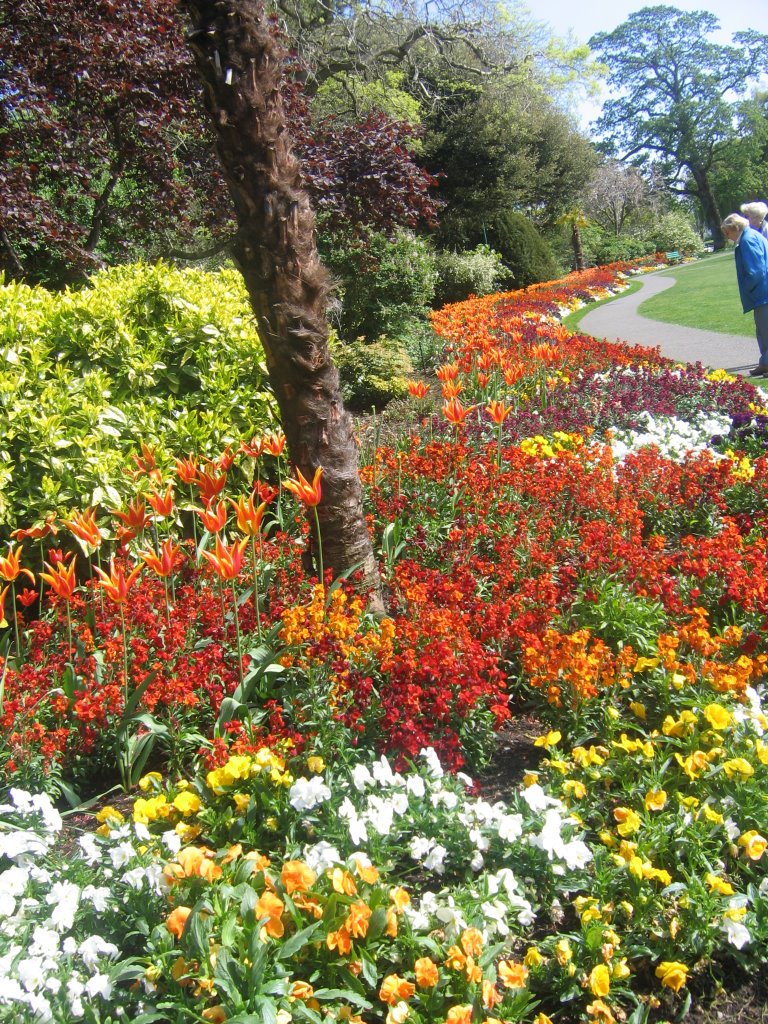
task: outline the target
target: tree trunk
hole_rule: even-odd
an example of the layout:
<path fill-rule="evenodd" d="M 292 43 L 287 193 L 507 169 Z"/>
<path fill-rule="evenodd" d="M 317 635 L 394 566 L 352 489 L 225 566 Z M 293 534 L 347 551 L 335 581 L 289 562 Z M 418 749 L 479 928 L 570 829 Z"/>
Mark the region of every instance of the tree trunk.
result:
<path fill-rule="evenodd" d="M 357 456 L 351 418 L 342 405 L 338 374 L 330 358 L 326 309 L 332 283 L 317 254 L 314 215 L 301 182 L 299 163 L 292 150 L 283 102 L 284 55 L 257 0 L 180 0 L 193 20 L 189 39 L 205 89 L 206 105 L 213 119 L 219 156 L 234 202 L 238 225 L 232 253 L 248 289 L 292 460 L 308 479 L 322 465 L 322 500 L 318 508 L 324 566 L 336 576 L 358 567 L 362 573 L 362 589 L 371 594 L 374 606 L 381 606 L 379 575 L 363 513 Z M 310 517 L 314 548 L 318 543 Z"/>
<path fill-rule="evenodd" d="M 586 266 L 580 230 L 579 225 L 574 221 L 572 224 L 572 236 L 571 238 L 575 261 L 575 269 L 578 271 L 584 270 Z"/>
<path fill-rule="evenodd" d="M 712 235 L 714 250 L 722 250 L 725 246 L 726 240 L 721 228 L 721 217 L 717 202 L 711 188 L 706 171 L 702 168 L 690 166 L 691 173 L 696 185 L 696 194 L 700 204 L 704 220 Z"/>

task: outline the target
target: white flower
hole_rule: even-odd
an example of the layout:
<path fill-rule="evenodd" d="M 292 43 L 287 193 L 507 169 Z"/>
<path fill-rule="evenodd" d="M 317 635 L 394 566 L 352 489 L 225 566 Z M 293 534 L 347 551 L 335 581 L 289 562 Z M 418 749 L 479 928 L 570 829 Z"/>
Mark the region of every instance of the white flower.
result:
<path fill-rule="evenodd" d="M 0 988 L 0 1005 L 15 1002 L 27 1002 L 27 997 L 19 981 L 14 978 L 4 978 L 2 988 Z"/>
<path fill-rule="evenodd" d="M 9 918 L 14 915 L 16 907 L 16 900 L 10 893 L 0 890 L 0 918 Z"/>
<path fill-rule="evenodd" d="M 337 848 L 324 840 L 322 840 L 312 846 L 305 846 L 303 852 L 303 857 L 307 865 L 318 874 L 322 874 L 330 868 L 340 863 L 342 858 Z"/>
<path fill-rule="evenodd" d="M 96 966 L 100 956 L 117 956 L 119 952 L 118 947 L 112 943 L 106 941 L 97 935 L 92 935 L 83 941 L 78 948 L 79 953 L 87 967 L 92 971 Z"/>
<path fill-rule="evenodd" d="M 490 840 L 478 829 L 471 829 L 469 832 L 469 837 L 477 851 L 483 852 L 487 851 L 490 845 Z"/>
<path fill-rule="evenodd" d="M 505 814 L 498 820 L 497 829 L 499 837 L 506 842 L 513 842 L 521 836 L 523 829 L 523 816 L 520 814 Z"/>
<path fill-rule="evenodd" d="M 560 806 L 560 801 L 548 796 L 537 782 L 521 790 L 521 795 L 532 811 L 537 812 L 543 811 L 547 806 Z"/>
<path fill-rule="evenodd" d="M 416 860 L 421 860 L 431 850 L 434 845 L 434 840 L 420 836 L 413 836 L 409 844 L 409 852 L 412 858 Z"/>
<path fill-rule="evenodd" d="M 579 869 L 583 869 L 592 859 L 592 854 L 588 846 L 581 840 L 571 840 L 570 842 L 563 844 L 559 852 L 559 856 L 565 861 L 568 868 L 572 870 Z"/>
<path fill-rule="evenodd" d="M 48 831 L 57 832 L 61 830 L 63 822 L 60 814 L 53 805 L 49 796 L 44 794 L 35 794 L 31 799 L 32 806 L 38 811 L 43 820 L 44 826 Z"/>
<path fill-rule="evenodd" d="M 320 776 L 314 776 L 310 779 L 300 778 L 295 781 L 289 792 L 289 802 L 294 809 L 300 811 L 310 810 L 331 798 L 331 791 Z"/>
<path fill-rule="evenodd" d="M 53 907 L 51 914 L 51 921 L 56 928 L 63 931 L 70 929 L 74 921 L 74 917 L 80 902 L 80 888 L 72 882 L 55 882 L 46 896 L 46 902 Z"/>
<path fill-rule="evenodd" d="M 392 802 L 372 795 L 369 799 L 368 807 L 365 813 L 365 820 L 381 835 L 387 835 L 391 832 L 394 814 L 394 810 Z"/>
<path fill-rule="evenodd" d="M 84 986 L 80 980 L 76 978 L 70 978 L 67 984 L 67 994 L 69 999 L 72 1012 L 75 1017 L 82 1016 L 84 1012 L 81 1000 L 85 990 Z"/>
<path fill-rule="evenodd" d="M 38 925 L 33 930 L 31 943 L 27 951 L 30 957 L 49 957 L 54 956 L 59 953 L 60 945 L 60 937 L 57 931 Z"/>
<path fill-rule="evenodd" d="M 136 890 L 140 890 L 143 886 L 146 875 L 146 869 L 140 865 L 123 873 L 122 879 L 127 885 Z"/>
<path fill-rule="evenodd" d="M 424 758 L 427 763 L 429 774 L 434 778 L 440 778 L 445 775 L 438 756 L 433 747 L 421 748 L 420 756 Z"/>
<path fill-rule="evenodd" d="M 367 785 L 374 786 L 374 778 L 367 766 L 363 764 L 356 764 L 352 771 L 352 780 L 353 784 L 357 790 L 362 792 Z"/>
<path fill-rule="evenodd" d="M 132 860 L 136 858 L 136 851 L 133 845 L 128 841 L 123 841 L 109 851 L 110 858 L 113 868 L 120 869 Z"/>
<path fill-rule="evenodd" d="M 470 789 L 473 787 L 474 783 L 471 777 L 462 772 L 456 772 L 456 778 L 461 781 L 465 788 Z"/>
<path fill-rule="evenodd" d="M 487 920 L 492 922 L 495 929 L 502 938 L 509 934 L 509 927 L 507 923 L 508 908 L 501 900 L 484 902 L 481 908 L 484 916 Z"/>
<path fill-rule="evenodd" d="M 450 790 L 440 789 L 433 791 L 430 800 L 434 808 L 438 808 L 441 804 L 451 811 L 458 805 L 459 801 L 458 795 Z"/>
<path fill-rule="evenodd" d="M 739 950 L 751 941 L 751 934 L 744 924 L 740 921 L 735 921 L 728 917 L 724 917 L 722 923 L 722 929 L 726 936 L 729 943 Z"/>
<path fill-rule="evenodd" d="M 409 803 L 407 794 L 402 792 L 395 792 L 391 798 L 391 805 L 394 812 L 399 815 L 402 815 L 406 813 L 409 807 Z"/>
<path fill-rule="evenodd" d="M 444 871 L 444 863 L 447 852 L 446 848 L 439 844 L 434 846 L 427 856 L 422 862 L 423 866 L 426 870 L 434 871 L 441 875 Z"/>
<path fill-rule="evenodd" d="M 383 787 L 393 787 L 404 782 L 401 776 L 397 775 L 393 772 L 388 760 L 384 754 L 380 759 L 374 762 L 371 769 L 374 779 Z"/>
<path fill-rule="evenodd" d="M 18 810 L 23 814 L 31 813 L 33 808 L 32 801 L 32 795 L 26 791 L 12 786 L 9 791 L 9 795 L 14 806 Z"/>
<path fill-rule="evenodd" d="M 85 990 L 88 995 L 92 997 L 98 995 L 106 1000 L 110 997 L 112 990 L 112 986 L 107 975 L 101 974 L 95 974 L 85 983 Z"/>
<path fill-rule="evenodd" d="M 479 872 L 483 867 L 485 863 L 483 856 L 478 850 L 473 855 L 470 861 L 470 868 L 475 872 Z"/>
<path fill-rule="evenodd" d="M 107 908 L 111 890 L 107 887 L 98 887 L 91 885 L 87 885 L 82 891 L 82 899 L 86 900 L 92 904 L 95 910 L 99 913 L 104 912 Z"/>
<path fill-rule="evenodd" d="M 92 833 L 88 833 L 78 838 L 78 843 L 84 855 L 87 865 L 94 865 L 100 861 L 102 854 L 102 848 L 98 843 L 95 837 Z"/>
<path fill-rule="evenodd" d="M 418 799 L 423 798 L 426 791 L 424 780 L 418 775 L 413 774 L 408 776 L 406 783 L 407 792 Z"/>
<path fill-rule="evenodd" d="M 346 797 L 339 808 L 339 815 L 347 820 L 351 842 L 356 846 L 363 845 L 366 841 L 368 837 L 366 824 L 358 814 L 356 809 L 349 799 Z"/>
<path fill-rule="evenodd" d="M 53 1021 L 52 1009 L 47 999 L 40 993 L 30 993 L 27 999 L 27 1004 L 34 1015 L 36 1021 L 40 1024 L 46 1024 Z"/>
<path fill-rule="evenodd" d="M 21 865 L 29 862 L 28 854 L 39 856 L 45 854 L 48 848 L 48 844 L 34 832 L 19 830 L 0 835 L 0 857 L 4 856 L 13 861 L 18 861 Z"/>
<path fill-rule="evenodd" d="M 169 830 L 161 834 L 161 839 L 167 849 L 173 854 L 178 853 L 181 848 L 182 843 L 181 836 L 174 830 Z"/>
<path fill-rule="evenodd" d="M 32 992 L 44 986 L 46 978 L 46 974 L 43 958 L 39 957 L 31 957 L 21 960 L 16 966 L 16 972 L 22 985 L 27 992 Z"/>

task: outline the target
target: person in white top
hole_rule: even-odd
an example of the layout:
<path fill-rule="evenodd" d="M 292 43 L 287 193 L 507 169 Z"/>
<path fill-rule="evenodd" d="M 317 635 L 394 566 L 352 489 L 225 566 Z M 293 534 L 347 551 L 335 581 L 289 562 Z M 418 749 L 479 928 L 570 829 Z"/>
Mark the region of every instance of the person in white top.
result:
<path fill-rule="evenodd" d="M 740 208 L 741 213 L 747 218 L 751 227 L 759 232 L 768 239 L 768 205 L 764 202 L 757 201 L 743 204 Z"/>

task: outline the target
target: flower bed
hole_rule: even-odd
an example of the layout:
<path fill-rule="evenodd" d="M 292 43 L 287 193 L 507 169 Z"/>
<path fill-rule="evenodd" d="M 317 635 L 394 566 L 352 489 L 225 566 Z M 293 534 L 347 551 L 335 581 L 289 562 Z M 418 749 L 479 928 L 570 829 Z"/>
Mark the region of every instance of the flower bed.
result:
<path fill-rule="evenodd" d="M 426 387 L 413 384 L 413 407 L 424 426 L 376 452 L 361 473 L 389 599 L 389 618 L 374 620 L 352 585 L 306 578 L 300 553 L 306 537 L 292 493 L 313 502 L 313 484 L 286 479 L 280 436 L 252 439 L 214 462 L 193 458 L 158 467 L 148 449 L 136 461 L 135 498 L 113 513 L 97 508 L 22 530 L 0 563 L 6 623 L 0 704 L 0 758 L 12 786 L 0 811 L 0 1019 L 182 1021 L 529 1022 L 652 1022 L 679 1013 L 720 963 L 762 964 L 768 936 L 768 723 L 764 709 L 768 594 L 766 415 L 762 393 L 740 379 L 671 364 L 655 352 L 566 335 L 557 318 L 576 303 L 621 285 L 624 267 L 586 272 L 544 287 L 452 305 L 434 316 L 446 344 L 442 410 L 429 406 Z M 492 756 L 496 731 L 522 709 L 538 717 L 540 763 L 498 802 L 488 803 L 469 777 Z M 92 833 L 68 835 L 49 799 L 96 793 L 120 780 L 132 804 L 101 805 Z"/>

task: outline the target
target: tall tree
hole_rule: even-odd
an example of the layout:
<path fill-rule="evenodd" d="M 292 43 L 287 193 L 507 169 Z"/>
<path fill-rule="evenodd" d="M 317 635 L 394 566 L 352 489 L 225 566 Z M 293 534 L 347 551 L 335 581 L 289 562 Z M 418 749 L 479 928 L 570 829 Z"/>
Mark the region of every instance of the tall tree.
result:
<path fill-rule="evenodd" d="M 759 89 L 753 96 L 738 105 L 737 137 L 725 147 L 722 161 L 715 173 L 715 192 L 722 210 L 729 212 L 737 210 L 741 204 L 748 201 L 768 199 L 768 92 Z"/>
<path fill-rule="evenodd" d="M 705 11 L 685 12 L 672 6 L 660 5 L 637 10 L 612 32 L 598 33 L 588 43 L 609 68 L 608 85 L 617 94 L 606 102 L 596 125 L 608 152 L 625 160 L 658 158 L 668 187 L 678 193 L 696 198 L 717 249 L 724 245 L 718 206 L 710 177 L 725 144 L 734 137 L 734 97 L 743 94 L 750 80 L 768 67 L 768 37 L 753 30 L 735 34 L 733 47 L 709 42 L 706 37 L 719 28 L 717 17 Z"/>
<path fill-rule="evenodd" d="M 603 163 L 595 172 L 584 193 L 584 204 L 586 212 L 605 229 L 610 231 L 616 236 L 620 235 L 628 216 L 649 198 L 649 187 L 636 167 L 625 167 L 616 161 L 609 160 Z"/>
<path fill-rule="evenodd" d="M 234 258 L 244 278 L 256 317 L 291 456 L 298 469 L 310 480 L 322 465 L 322 501 L 318 508 L 320 536 L 314 536 L 316 554 L 322 550 L 324 566 L 337 574 L 359 567 L 364 589 L 380 595 L 378 571 L 362 511 L 362 497 L 351 418 L 343 408 L 338 377 L 329 353 L 326 308 L 331 287 L 329 277 L 320 263 L 315 242 L 315 220 L 289 133 L 285 104 L 285 55 L 258 0 L 180 0 L 192 19 L 190 39 L 216 136 L 217 148 L 236 213 L 237 231 L 233 246 Z"/>

